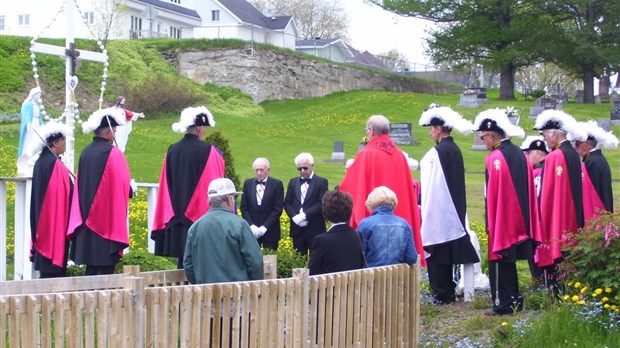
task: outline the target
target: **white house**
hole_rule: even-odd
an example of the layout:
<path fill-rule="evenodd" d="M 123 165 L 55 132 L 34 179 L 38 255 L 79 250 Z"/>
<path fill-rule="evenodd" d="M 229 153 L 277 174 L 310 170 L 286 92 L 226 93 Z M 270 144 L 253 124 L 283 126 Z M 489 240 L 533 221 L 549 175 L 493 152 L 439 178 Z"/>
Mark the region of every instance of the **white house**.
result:
<path fill-rule="evenodd" d="M 340 39 L 312 39 L 308 40 L 297 40 L 296 45 L 296 51 L 307 54 L 328 59 L 337 62 L 345 62 L 354 55 L 353 54 L 348 45 Z"/>
<path fill-rule="evenodd" d="M 236 38 L 248 41 L 266 43 L 295 50 L 295 43 L 298 36 L 298 29 L 292 16 L 285 16 L 269 17 L 264 15 L 246 0 L 194 0 L 195 8 L 202 18 L 202 26 L 194 29 L 194 37 L 217 38 Z"/>
<path fill-rule="evenodd" d="M 245 0 L 69 0 L 78 5 L 74 10 L 73 20 L 76 38 L 98 38 L 121 39 L 157 37 L 188 38 L 235 38 L 243 40 L 272 44 L 294 50 L 298 31 L 294 19 L 290 16 L 266 17 Z M 3 0 L 3 4 L 0 8 L 0 35 L 35 36 L 63 38 L 66 34 L 66 17 L 63 9 L 67 0 L 23 0 L 13 1 Z M 112 25 L 106 24 L 114 11 Z"/>

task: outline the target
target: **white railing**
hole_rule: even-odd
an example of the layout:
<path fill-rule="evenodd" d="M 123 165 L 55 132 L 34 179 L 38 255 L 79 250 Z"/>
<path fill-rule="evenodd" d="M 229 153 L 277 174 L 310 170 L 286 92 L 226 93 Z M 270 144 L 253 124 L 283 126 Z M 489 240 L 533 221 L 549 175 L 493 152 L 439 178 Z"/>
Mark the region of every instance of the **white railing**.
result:
<path fill-rule="evenodd" d="M 7 224 L 8 204 L 7 187 L 8 183 L 15 183 L 14 212 L 14 262 L 13 279 L 29 280 L 33 279 L 34 271 L 29 258 L 30 254 L 31 238 L 30 219 L 30 202 L 32 183 L 31 177 L 0 177 L 0 281 L 7 281 Z M 147 228 L 150 233 L 153 222 L 157 198 L 158 184 L 152 183 L 138 183 L 139 189 L 147 191 Z M 154 252 L 154 241 L 148 238 L 148 252 Z"/>

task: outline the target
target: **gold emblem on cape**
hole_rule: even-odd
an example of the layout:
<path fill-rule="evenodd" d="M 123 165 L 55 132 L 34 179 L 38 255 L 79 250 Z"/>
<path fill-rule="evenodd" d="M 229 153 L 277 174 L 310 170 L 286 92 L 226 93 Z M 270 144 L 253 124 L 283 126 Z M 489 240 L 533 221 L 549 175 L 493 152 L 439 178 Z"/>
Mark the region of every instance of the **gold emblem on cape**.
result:
<path fill-rule="evenodd" d="M 494 166 L 496 170 L 499 170 L 501 166 L 501 161 L 498 159 L 497 159 L 493 162 L 493 166 Z"/>
<path fill-rule="evenodd" d="M 558 166 L 555 168 L 556 174 L 557 176 L 561 176 L 563 172 L 563 168 L 562 166 Z"/>

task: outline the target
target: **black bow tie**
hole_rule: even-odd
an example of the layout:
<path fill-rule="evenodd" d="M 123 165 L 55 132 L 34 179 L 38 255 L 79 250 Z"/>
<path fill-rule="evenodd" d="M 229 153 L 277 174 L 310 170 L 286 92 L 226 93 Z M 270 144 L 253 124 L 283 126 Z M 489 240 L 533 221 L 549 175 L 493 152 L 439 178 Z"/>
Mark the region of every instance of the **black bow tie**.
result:
<path fill-rule="evenodd" d="M 261 181 L 259 180 L 255 180 L 255 181 L 257 185 L 261 184 L 259 185 L 265 185 L 266 183 L 266 181 L 265 180 Z"/>
<path fill-rule="evenodd" d="M 301 184 L 306 183 L 310 184 L 309 183 L 311 182 L 311 178 L 309 178 L 305 179 L 300 177 L 300 182 Z"/>

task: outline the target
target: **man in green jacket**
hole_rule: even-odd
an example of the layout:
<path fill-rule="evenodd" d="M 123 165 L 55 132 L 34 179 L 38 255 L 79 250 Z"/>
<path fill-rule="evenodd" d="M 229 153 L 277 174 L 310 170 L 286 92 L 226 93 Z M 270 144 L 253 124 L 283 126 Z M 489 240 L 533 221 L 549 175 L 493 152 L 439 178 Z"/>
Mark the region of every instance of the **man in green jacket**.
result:
<path fill-rule="evenodd" d="M 235 197 L 243 193 L 236 191 L 234 184 L 229 178 L 218 178 L 210 182 L 208 189 L 208 196 L 210 209 L 189 228 L 183 263 L 187 278 L 191 284 L 196 284 L 259 280 L 263 279 L 263 256 L 258 243 L 247 222 L 234 213 Z"/>

